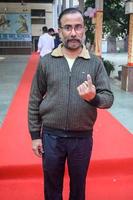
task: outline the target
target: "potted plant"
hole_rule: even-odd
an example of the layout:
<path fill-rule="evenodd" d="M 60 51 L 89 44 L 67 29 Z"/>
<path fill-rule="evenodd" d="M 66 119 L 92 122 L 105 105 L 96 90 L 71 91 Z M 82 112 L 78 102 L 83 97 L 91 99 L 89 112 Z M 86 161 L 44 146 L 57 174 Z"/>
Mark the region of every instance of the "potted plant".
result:
<path fill-rule="evenodd" d="M 113 62 L 112 62 L 108 60 L 104 60 L 103 58 L 103 63 L 105 68 L 108 75 L 109 77 L 111 73 L 111 72 L 115 70 Z"/>

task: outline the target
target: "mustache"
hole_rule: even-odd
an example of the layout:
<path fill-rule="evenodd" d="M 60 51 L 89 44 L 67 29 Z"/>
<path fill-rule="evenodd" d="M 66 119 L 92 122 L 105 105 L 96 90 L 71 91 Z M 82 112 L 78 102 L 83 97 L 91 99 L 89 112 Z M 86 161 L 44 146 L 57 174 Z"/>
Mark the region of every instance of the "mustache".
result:
<path fill-rule="evenodd" d="M 81 42 L 81 40 L 77 38 L 72 38 L 67 40 L 68 42 L 71 41 L 76 41 Z"/>

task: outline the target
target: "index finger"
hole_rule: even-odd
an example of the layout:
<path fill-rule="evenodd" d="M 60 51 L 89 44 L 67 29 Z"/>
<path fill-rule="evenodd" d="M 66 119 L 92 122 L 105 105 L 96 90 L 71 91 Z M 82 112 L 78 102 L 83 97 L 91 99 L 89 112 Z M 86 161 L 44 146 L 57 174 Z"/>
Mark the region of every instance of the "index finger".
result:
<path fill-rule="evenodd" d="M 92 84 L 92 80 L 90 74 L 87 74 L 87 80 L 88 84 Z"/>

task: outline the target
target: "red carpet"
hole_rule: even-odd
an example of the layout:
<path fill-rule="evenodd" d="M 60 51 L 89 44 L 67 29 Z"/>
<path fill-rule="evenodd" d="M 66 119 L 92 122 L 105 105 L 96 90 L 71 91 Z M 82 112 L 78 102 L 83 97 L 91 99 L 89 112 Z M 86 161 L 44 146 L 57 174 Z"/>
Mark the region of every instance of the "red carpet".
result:
<path fill-rule="evenodd" d="M 31 142 L 27 126 L 27 111 L 28 99 L 31 81 L 38 62 L 38 55 L 33 54 L 29 60 L 17 90 L 4 121 L 0 130 L 0 134 L 1 138 L 0 143 L 0 200 L 43 200 L 43 184 L 41 164 L 41 160 L 35 157 L 31 149 Z M 133 135 L 128 132 L 111 114 L 104 110 L 99 110 L 97 124 L 96 122 L 94 133 L 94 146 L 90 169 L 88 174 L 86 188 L 87 186 L 86 200 L 132 200 L 133 198 Z M 68 174 L 66 169 L 64 184 L 64 200 L 68 200 L 69 182 Z"/>

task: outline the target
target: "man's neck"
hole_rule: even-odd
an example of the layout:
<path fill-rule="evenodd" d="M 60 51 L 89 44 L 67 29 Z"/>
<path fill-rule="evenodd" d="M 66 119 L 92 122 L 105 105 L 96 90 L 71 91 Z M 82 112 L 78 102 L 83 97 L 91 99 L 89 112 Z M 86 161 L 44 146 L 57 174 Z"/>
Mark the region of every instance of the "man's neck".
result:
<path fill-rule="evenodd" d="M 71 50 L 64 47 L 62 47 L 62 49 L 64 56 L 68 57 L 69 58 L 73 58 L 73 59 L 79 56 L 82 50 L 82 47 L 79 48 L 74 50 Z"/>

